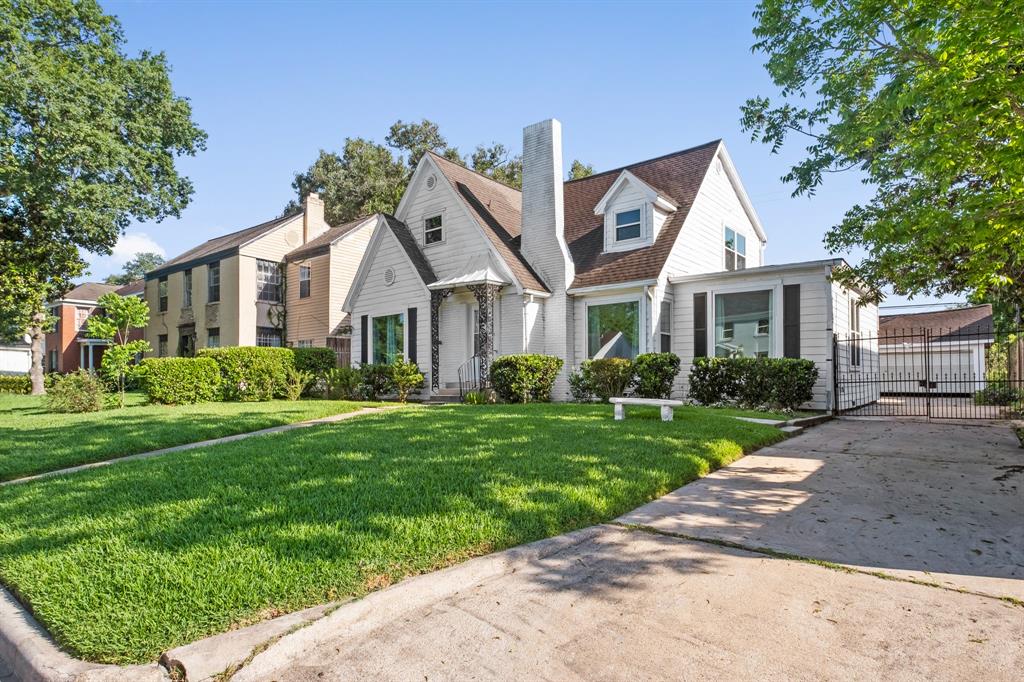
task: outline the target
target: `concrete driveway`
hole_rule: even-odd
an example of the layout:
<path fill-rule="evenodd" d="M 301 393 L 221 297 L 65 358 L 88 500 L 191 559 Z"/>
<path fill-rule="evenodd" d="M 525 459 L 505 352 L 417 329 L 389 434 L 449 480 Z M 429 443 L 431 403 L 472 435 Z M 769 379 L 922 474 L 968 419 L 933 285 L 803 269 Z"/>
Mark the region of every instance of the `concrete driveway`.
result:
<path fill-rule="evenodd" d="M 447 570 L 409 580 L 348 605 L 265 649 L 235 676 L 234 680 L 453 679 L 962 679 L 1018 679 L 1024 664 L 1024 604 L 1000 597 L 1024 597 L 1024 469 L 1024 459 L 1007 428 L 836 421 L 754 455 L 622 517 L 619 521 L 474 560 Z M 817 564 L 808 558 L 846 564 L 856 569 Z"/>

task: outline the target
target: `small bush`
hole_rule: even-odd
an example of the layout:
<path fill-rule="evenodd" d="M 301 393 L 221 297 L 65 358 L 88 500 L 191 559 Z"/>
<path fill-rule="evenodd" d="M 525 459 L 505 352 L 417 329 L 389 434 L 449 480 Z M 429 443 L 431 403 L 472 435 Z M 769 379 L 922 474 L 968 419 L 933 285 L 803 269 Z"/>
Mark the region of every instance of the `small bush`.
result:
<path fill-rule="evenodd" d="M 491 391 L 481 390 L 479 391 L 470 391 L 465 394 L 462 399 L 463 403 L 470 405 L 482 405 L 495 403 L 496 399 L 494 393 Z"/>
<path fill-rule="evenodd" d="M 974 405 L 1003 406 L 1011 406 L 1023 400 L 1024 400 L 1024 392 L 1012 386 L 1001 384 L 993 383 L 989 385 L 973 394 Z"/>
<path fill-rule="evenodd" d="M 411 362 L 406 362 L 403 358 L 399 357 L 394 361 L 390 367 L 392 384 L 397 393 L 399 402 L 405 403 L 409 393 L 413 390 L 422 388 L 424 384 L 424 375 L 420 373 L 416 364 Z"/>
<path fill-rule="evenodd" d="M 0 375 L 0 393 L 27 394 L 31 392 L 31 378 L 27 375 Z"/>
<path fill-rule="evenodd" d="M 579 403 L 589 403 L 594 401 L 594 395 L 592 391 L 587 377 L 581 369 L 570 372 L 568 379 L 571 401 Z"/>
<path fill-rule="evenodd" d="M 622 396 L 632 382 L 634 374 L 633 361 L 623 358 L 603 358 L 583 362 L 581 368 L 584 379 L 589 389 L 600 402 L 607 402 L 610 397 Z"/>
<path fill-rule="evenodd" d="M 361 397 L 361 375 L 359 370 L 348 367 L 337 367 L 325 373 L 323 377 L 324 393 L 327 398 L 333 400 L 355 400 Z"/>
<path fill-rule="evenodd" d="M 99 411 L 103 409 L 107 394 L 103 383 L 98 377 L 83 369 L 63 376 L 54 382 L 47 394 L 48 409 L 52 412 L 61 413 L 79 413 Z"/>
<path fill-rule="evenodd" d="M 550 402 L 554 382 L 563 364 L 562 358 L 537 354 L 502 355 L 493 361 L 490 370 L 490 382 L 498 396 L 505 402 Z"/>
<path fill-rule="evenodd" d="M 680 370 L 680 358 L 672 352 L 663 353 L 647 353 L 638 355 L 633 365 L 634 373 L 633 381 L 635 394 L 640 397 L 647 398 L 666 399 L 670 398 L 674 381 Z"/>
<path fill-rule="evenodd" d="M 299 400 L 313 382 L 315 378 L 314 374 L 308 371 L 301 371 L 292 367 L 286 368 L 285 393 L 285 398 L 291 401 L 295 401 Z"/>
<path fill-rule="evenodd" d="M 731 403 L 755 409 L 765 408 L 791 410 L 813 398 L 813 388 L 818 376 L 818 370 L 813 361 L 793 358 L 696 358 L 689 377 L 689 396 L 701 404 L 708 405 Z"/>
<path fill-rule="evenodd" d="M 154 403 L 176 405 L 215 401 L 221 397 L 222 381 L 220 370 L 217 363 L 213 359 L 206 357 L 164 357 L 143 359 L 144 377 L 143 386 L 150 401 Z"/>
<path fill-rule="evenodd" d="M 199 351 L 198 357 L 206 357 L 216 361 L 222 378 L 223 399 L 231 401 L 266 401 L 277 397 L 282 398 L 287 396 L 287 372 L 289 368 L 295 368 L 295 355 L 293 349 L 272 347 L 228 347 L 215 349 L 204 349 Z"/>
<path fill-rule="evenodd" d="M 365 363 L 359 366 L 360 380 L 360 388 L 364 397 L 369 400 L 376 400 L 382 395 L 392 392 L 394 388 L 391 366 L 387 364 L 379 364 Z"/>

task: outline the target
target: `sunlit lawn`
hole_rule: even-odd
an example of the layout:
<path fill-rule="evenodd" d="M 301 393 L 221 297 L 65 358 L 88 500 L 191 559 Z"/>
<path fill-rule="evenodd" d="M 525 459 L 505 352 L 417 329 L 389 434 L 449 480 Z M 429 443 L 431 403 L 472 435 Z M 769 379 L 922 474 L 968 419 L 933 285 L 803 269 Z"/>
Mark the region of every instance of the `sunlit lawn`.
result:
<path fill-rule="evenodd" d="M 782 439 L 780 431 L 699 408 L 677 409 L 675 422 L 660 422 L 657 409 L 633 408 L 627 421 L 613 422 L 609 405 L 532 405 L 415 408 L 174 454 L 0 489 L 0 580 L 12 588 L 67 650 L 91 660 L 125 663 L 154 660 L 163 650 L 269 616 L 371 591 L 404 577 L 485 553 L 608 520 L 741 456 L 744 452 Z"/>
<path fill-rule="evenodd" d="M 351 411 L 359 408 L 361 403 L 322 400 L 276 401 L 261 403 L 208 403 L 185 406 L 147 405 L 143 394 L 129 393 L 126 408 L 79 414 L 55 414 L 46 412 L 45 397 L 0 394 L 0 481 L 106 459 Z"/>

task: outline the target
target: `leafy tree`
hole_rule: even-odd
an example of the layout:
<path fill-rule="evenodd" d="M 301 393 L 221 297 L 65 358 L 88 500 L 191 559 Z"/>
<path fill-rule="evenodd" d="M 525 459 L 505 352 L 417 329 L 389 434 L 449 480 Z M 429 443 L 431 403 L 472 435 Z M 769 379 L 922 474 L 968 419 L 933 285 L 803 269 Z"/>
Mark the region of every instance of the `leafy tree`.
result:
<path fill-rule="evenodd" d="M 511 155 L 507 148 L 501 143 L 495 143 L 488 147 L 479 145 L 471 156 L 470 161 L 472 169 L 507 185 L 520 189 L 522 185 L 522 155 Z"/>
<path fill-rule="evenodd" d="M 572 163 L 569 175 L 569 180 L 575 180 L 591 176 L 594 172 L 593 166 L 582 162 L 578 160 L 574 160 Z"/>
<path fill-rule="evenodd" d="M 149 307 L 143 299 L 135 296 L 122 297 L 114 293 L 107 293 L 98 298 L 98 305 L 105 311 L 102 316 L 93 315 L 88 319 L 87 330 L 90 337 L 109 341 L 110 345 L 105 349 L 101 364 L 101 372 L 106 380 L 118 387 L 119 396 L 119 407 L 123 407 L 126 382 L 132 375 L 136 357 L 151 350 L 150 344 L 144 340 L 130 340 L 130 334 L 133 329 L 143 329 L 149 322 Z"/>
<path fill-rule="evenodd" d="M 156 220 L 179 215 L 193 193 L 190 181 L 176 172 L 175 157 L 204 149 L 206 134 L 193 124 L 189 102 L 173 93 L 166 56 L 145 52 L 131 58 L 123 52 L 124 34 L 116 18 L 104 14 L 96 1 L 2 0 L 0 15 L 0 293 L 0 333 L 21 335 L 27 329 L 32 341 L 32 393 L 43 394 L 42 343 L 46 323 L 45 302 L 62 294 L 85 269 L 79 250 L 108 254 L 125 228 L 134 220 Z"/>
<path fill-rule="evenodd" d="M 414 170 L 422 157 L 426 152 L 431 151 L 460 164 L 464 163 L 456 148 L 449 146 L 445 138 L 441 135 L 437 124 L 428 120 L 424 119 L 418 123 L 406 123 L 400 120 L 392 125 L 386 139 L 387 145 L 405 155 L 406 162 L 410 172 Z"/>
<path fill-rule="evenodd" d="M 743 126 L 776 152 L 795 135 L 806 141 L 806 156 L 782 178 L 795 185 L 794 195 L 812 195 L 828 174 L 858 168 L 875 193 L 866 205 L 854 205 L 827 235 L 826 246 L 834 253 L 864 247 L 868 253 L 856 270 L 844 278 L 858 277 L 877 290 L 888 284 L 899 294 L 938 294 L 970 292 L 999 299 L 1019 312 L 1024 302 L 1024 30 L 1024 14 L 1017 2 L 942 0 L 897 3 L 878 0 L 762 0 L 757 7 L 754 50 L 767 55 L 766 68 L 781 95 L 779 103 L 758 96 L 743 106 Z"/>
<path fill-rule="evenodd" d="M 164 258 L 158 254 L 153 252 L 139 252 L 125 264 L 121 274 L 113 275 L 109 275 L 104 281 L 108 284 L 125 285 L 143 278 L 145 273 L 158 267 L 165 262 Z"/>

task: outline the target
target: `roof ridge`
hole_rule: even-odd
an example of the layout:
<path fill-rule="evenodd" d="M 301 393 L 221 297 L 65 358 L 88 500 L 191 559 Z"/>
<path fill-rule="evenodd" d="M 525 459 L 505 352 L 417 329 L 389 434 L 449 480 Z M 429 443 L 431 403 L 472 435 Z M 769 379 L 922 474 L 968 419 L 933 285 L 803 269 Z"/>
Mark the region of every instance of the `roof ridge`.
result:
<path fill-rule="evenodd" d="M 204 244 L 219 239 L 259 228 L 268 226 L 276 222 L 296 217 L 303 212 L 300 210 L 296 210 L 289 214 L 285 214 L 272 219 L 227 233 L 212 237 L 205 241 Z"/>
<path fill-rule="evenodd" d="M 719 138 L 687 148 L 640 161 L 635 162 L 619 167 L 597 173 L 581 178 L 571 179 L 563 182 L 566 184 L 588 180 L 608 174 L 621 172 L 640 165 L 662 160 L 672 157 L 692 152 L 705 147 L 721 144 L 724 138 Z"/>
<path fill-rule="evenodd" d="M 522 190 L 505 183 L 469 167 L 470 166 L 459 164 L 429 149 L 426 153 L 449 164 L 469 172 L 498 185 L 514 191 L 521 194 Z"/>

